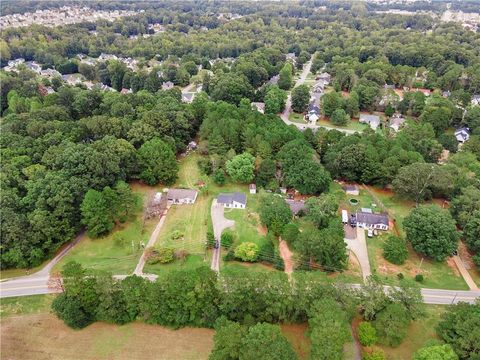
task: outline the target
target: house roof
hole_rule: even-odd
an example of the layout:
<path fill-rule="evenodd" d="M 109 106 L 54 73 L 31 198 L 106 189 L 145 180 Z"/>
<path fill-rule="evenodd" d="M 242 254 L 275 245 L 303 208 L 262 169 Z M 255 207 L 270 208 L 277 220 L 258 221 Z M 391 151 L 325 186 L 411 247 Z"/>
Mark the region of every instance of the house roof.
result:
<path fill-rule="evenodd" d="M 244 193 L 237 192 L 233 193 L 220 193 L 217 198 L 217 203 L 222 204 L 232 204 L 233 202 L 237 202 L 246 205 L 247 199 L 246 194 Z"/>
<path fill-rule="evenodd" d="M 265 103 L 261 102 L 253 102 L 252 101 L 251 106 L 256 108 L 259 111 L 265 111 Z"/>
<path fill-rule="evenodd" d="M 308 109 L 308 113 L 312 113 L 319 114 L 320 112 L 320 108 L 316 105 L 314 105 L 313 103 L 309 105 Z"/>
<path fill-rule="evenodd" d="M 343 188 L 346 191 L 358 191 L 359 189 L 357 185 L 352 185 L 346 184 L 348 185 L 344 185 Z"/>
<path fill-rule="evenodd" d="M 296 215 L 300 212 L 303 211 L 305 211 L 306 207 L 304 202 L 303 201 L 299 201 L 291 200 L 287 199 L 286 201 L 290 208 L 290 209 L 294 215 Z"/>
<path fill-rule="evenodd" d="M 377 224 L 382 224 L 388 226 L 389 224 L 389 220 L 387 215 L 385 214 L 376 214 L 363 212 L 359 211 L 361 212 L 357 212 L 356 217 L 357 223 L 364 223 L 372 225 Z"/>
<path fill-rule="evenodd" d="M 364 114 L 360 114 L 360 118 L 359 118 L 361 122 L 366 122 L 370 123 L 375 122 L 380 122 L 380 117 L 377 115 Z"/>
<path fill-rule="evenodd" d="M 249 189 L 256 189 L 256 184 L 253 183 L 249 185 Z"/>
<path fill-rule="evenodd" d="M 193 201 L 196 198 L 197 194 L 197 190 L 191 189 L 169 189 L 167 193 L 167 199 L 170 200 L 189 199 Z"/>

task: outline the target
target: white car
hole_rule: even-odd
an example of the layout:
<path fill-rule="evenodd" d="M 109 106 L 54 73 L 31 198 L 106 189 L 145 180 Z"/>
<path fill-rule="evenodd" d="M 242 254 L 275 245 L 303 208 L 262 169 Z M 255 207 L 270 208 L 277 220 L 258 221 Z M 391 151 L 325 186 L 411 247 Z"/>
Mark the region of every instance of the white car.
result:
<path fill-rule="evenodd" d="M 368 229 L 367 234 L 368 237 L 371 238 L 374 236 L 374 233 L 372 229 Z"/>

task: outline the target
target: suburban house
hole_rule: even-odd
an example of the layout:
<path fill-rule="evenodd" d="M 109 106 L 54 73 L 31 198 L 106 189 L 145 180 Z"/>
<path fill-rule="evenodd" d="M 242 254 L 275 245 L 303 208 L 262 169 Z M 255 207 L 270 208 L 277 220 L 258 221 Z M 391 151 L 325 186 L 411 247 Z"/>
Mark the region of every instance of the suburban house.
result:
<path fill-rule="evenodd" d="M 466 127 L 464 127 L 456 130 L 454 134 L 458 142 L 463 144 L 465 142 L 469 140 L 470 134 L 470 129 Z"/>
<path fill-rule="evenodd" d="M 327 85 L 330 83 L 331 79 L 331 75 L 325 72 L 316 77 L 315 80 L 323 80 L 326 86 Z"/>
<path fill-rule="evenodd" d="M 290 209 L 295 216 L 296 216 L 301 213 L 304 213 L 306 209 L 305 202 L 303 201 L 296 201 L 291 199 L 287 199 L 286 201 L 290 208 Z"/>
<path fill-rule="evenodd" d="M 313 91 L 316 93 L 320 93 L 324 92 L 325 86 L 328 84 L 323 80 L 318 80 L 315 84 L 313 88 Z"/>
<path fill-rule="evenodd" d="M 406 120 L 401 114 L 397 113 L 395 113 L 391 118 L 389 122 L 389 127 L 393 129 L 396 132 L 398 132 L 405 122 Z"/>
<path fill-rule="evenodd" d="M 191 204 L 195 203 L 198 193 L 198 191 L 193 189 L 169 189 L 167 193 L 167 201 L 173 204 Z"/>
<path fill-rule="evenodd" d="M 379 127 L 380 123 L 380 117 L 377 115 L 364 114 L 360 114 L 359 122 L 362 123 L 368 124 L 373 130 L 375 130 Z"/>
<path fill-rule="evenodd" d="M 173 88 L 174 86 L 173 82 L 169 81 L 165 82 L 163 82 L 162 85 L 162 90 L 169 90 Z"/>
<path fill-rule="evenodd" d="M 234 192 L 236 193 L 222 193 L 218 195 L 217 199 L 217 203 L 224 206 L 226 208 L 232 208 L 245 209 L 247 201 L 247 199 L 246 194 L 238 192 Z"/>
<path fill-rule="evenodd" d="M 182 102 L 187 103 L 192 103 L 194 99 L 195 94 L 193 93 L 182 93 Z"/>
<path fill-rule="evenodd" d="M 307 111 L 308 111 L 306 115 L 305 116 L 305 120 L 312 124 L 315 124 L 320 118 L 320 109 L 317 105 L 311 104 L 310 105 Z"/>
<path fill-rule="evenodd" d="M 255 110 L 263 114 L 265 113 L 265 103 L 261 102 L 252 102 L 251 105 L 252 110 Z"/>
<path fill-rule="evenodd" d="M 256 184 L 253 183 L 249 185 L 249 190 L 250 194 L 256 194 Z"/>
<path fill-rule="evenodd" d="M 343 186 L 343 190 L 344 190 L 346 194 L 351 195 L 358 196 L 359 194 L 359 189 L 357 185 L 353 184 L 353 185 L 348 184 Z"/>
<path fill-rule="evenodd" d="M 357 227 L 368 229 L 388 230 L 389 226 L 389 220 L 388 215 L 384 214 L 376 214 L 372 212 L 357 211 L 356 216 L 356 221 Z"/>

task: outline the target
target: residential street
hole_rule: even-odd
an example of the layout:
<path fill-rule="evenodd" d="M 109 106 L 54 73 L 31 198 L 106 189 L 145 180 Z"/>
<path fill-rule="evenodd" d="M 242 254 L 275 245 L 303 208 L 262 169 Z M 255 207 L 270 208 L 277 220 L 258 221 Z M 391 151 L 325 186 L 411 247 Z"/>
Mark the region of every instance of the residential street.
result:
<path fill-rule="evenodd" d="M 234 226 L 235 222 L 233 220 L 229 220 L 224 217 L 224 207 L 218 204 L 215 198 L 212 203 L 211 212 L 212 221 L 215 239 L 219 245 L 218 247 L 213 249 L 212 261 L 211 265 L 211 269 L 219 273 L 220 268 L 220 264 L 221 248 L 220 244 L 221 236 L 222 232 L 227 228 Z"/>

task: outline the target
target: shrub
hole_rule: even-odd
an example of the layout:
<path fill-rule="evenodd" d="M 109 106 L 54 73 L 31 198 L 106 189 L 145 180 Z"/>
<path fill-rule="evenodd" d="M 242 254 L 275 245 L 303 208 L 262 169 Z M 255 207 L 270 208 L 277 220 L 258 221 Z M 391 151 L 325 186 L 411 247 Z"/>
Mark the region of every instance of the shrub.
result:
<path fill-rule="evenodd" d="M 399 280 L 403 280 L 404 278 L 404 274 L 403 273 L 399 273 L 398 272 L 397 277 Z"/>
<path fill-rule="evenodd" d="M 169 248 L 162 248 L 158 249 L 150 248 L 146 250 L 146 260 L 147 264 L 152 265 L 159 263 L 165 264 L 174 261 L 175 257 L 174 254 L 174 250 Z"/>
<path fill-rule="evenodd" d="M 235 260 L 235 253 L 233 249 L 230 249 L 227 253 L 223 258 L 224 261 L 231 261 Z"/>
<path fill-rule="evenodd" d="M 405 240 L 399 237 L 391 235 L 387 239 L 384 244 L 383 249 L 383 255 L 385 259 L 394 264 L 399 265 L 403 264 L 406 260 L 408 256 L 408 252 L 407 245 Z"/>
<path fill-rule="evenodd" d="M 283 228 L 281 236 L 282 236 L 282 239 L 286 241 L 289 245 L 293 245 L 295 241 L 298 237 L 300 234 L 299 228 L 297 224 L 293 223 L 287 223 Z"/>
<path fill-rule="evenodd" d="M 221 186 L 225 184 L 226 182 L 226 178 L 224 170 L 219 168 L 220 169 L 215 170 L 215 171 L 213 174 L 213 180 L 215 183 L 216 184 Z"/>
<path fill-rule="evenodd" d="M 221 245 L 226 248 L 230 248 L 233 242 L 234 238 L 233 234 L 231 232 L 227 231 L 226 231 L 222 233 L 221 238 Z"/>
<path fill-rule="evenodd" d="M 424 280 L 424 276 L 421 274 L 417 274 L 415 277 L 415 281 L 422 283 Z"/>
<path fill-rule="evenodd" d="M 368 352 L 364 352 L 362 355 L 362 359 L 365 360 L 385 360 L 386 358 L 384 351 L 381 349 L 375 348 L 377 349 L 373 349 Z"/>
<path fill-rule="evenodd" d="M 342 109 L 336 109 L 333 113 L 331 117 L 331 122 L 335 125 L 339 126 L 343 126 L 347 124 L 350 119 L 349 118 L 348 114 Z"/>
<path fill-rule="evenodd" d="M 80 298 L 76 296 L 69 296 L 63 292 L 53 300 L 52 305 L 52 309 L 58 317 L 64 321 L 66 325 L 72 328 L 76 329 L 80 329 L 86 327 L 94 321 L 94 317 L 90 314 L 88 314 L 82 306 Z"/>
<path fill-rule="evenodd" d="M 172 240 L 177 240 L 183 238 L 184 234 L 180 231 L 178 230 L 174 230 L 171 234 L 170 236 Z"/>
<path fill-rule="evenodd" d="M 257 260 L 259 249 L 257 244 L 250 242 L 244 242 L 237 246 L 234 253 L 235 253 L 235 257 L 242 260 L 243 261 L 251 262 L 255 262 Z"/>
<path fill-rule="evenodd" d="M 209 248 L 213 248 L 215 244 L 215 239 L 214 234 L 212 230 L 208 230 L 210 231 L 207 231 L 207 247 Z"/>
<path fill-rule="evenodd" d="M 366 346 L 370 346 L 376 343 L 377 339 L 376 331 L 374 327 L 368 322 L 361 322 L 358 328 L 358 334 L 361 345 Z"/>

